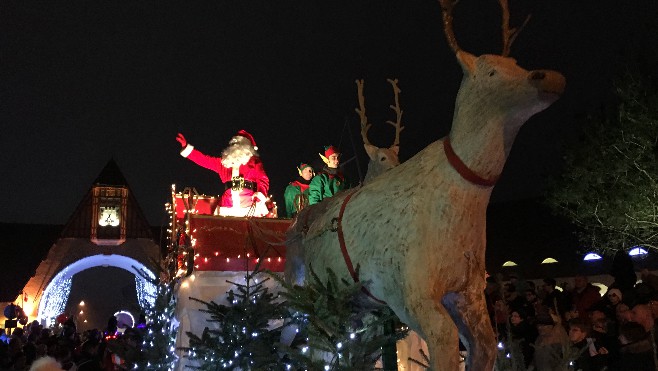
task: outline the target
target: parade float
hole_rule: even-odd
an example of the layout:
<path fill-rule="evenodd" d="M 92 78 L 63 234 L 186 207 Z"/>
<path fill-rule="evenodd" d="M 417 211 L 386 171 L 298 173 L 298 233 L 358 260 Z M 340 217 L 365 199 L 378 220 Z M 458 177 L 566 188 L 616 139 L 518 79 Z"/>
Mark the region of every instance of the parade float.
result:
<path fill-rule="evenodd" d="M 362 283 L 364 295 L 374 305 L 387 306 L 428 344 L 430 368 L 434 370 L 454 370 L 459 368 L 458 336 L 467 348 L 467 369 L 492 370 L 496 355 L 495 336 L 487 313 L 484 295 L 485 280 L 486 212 L 492 190 L 500 176 L 518 131 L 531 116 L 545 109 L 558 99 L 565 87 L 565 78 L 556 71 L 523 69 L 509 56 L 511 44 L 519 31 L 509 27 L 508 1 L 500 0 L 503 16 L 503 49 L 500 55 L 474 55 L 460 48 L 452 28 L 454 0 L 440 0 L 446 37 L 464 74 L 457 96 L 451 131 L 402 164 L 382 174 L 361 187 L 345 191 L 301 211 L 290 228 L 288 220 L 216 218 L 212 216 L 212 201 L 189 193 L 173 197 L 171 239 L 178 239 L 177 268 L 186 275 L 180 286 L 178 312 L 182 329 L 200 331 L 203 318 L 194 312 L 194 304 L 186 301 L 189 296 L 216 297 L 227 291 L 226 278 L 238 279 L 235 268 L 248 270 L 251 265 L 266 258 L 272 270 L 280 272 L 284 263 L 286 278 L 291 282 L 301 284 L 308 280 L 313 266 L 320 280 L 331 279 L 330 270 L 341 279 Z M 288 228 L 287 249 L 283 247 Z"/>
<path fill-rule="evenodd" d="M 509 28 L 507 1 L 500 0 L 503 16 L 503 50 L 501 54 L 476 56 L 460 48 L 452 28 L 454 0 L 441 0 L 444 31 L 464 75 L 456 100 L 452 126 L 449 135 L 432 143 L 413 157 L 360 188 L 341 193 L 313 207 L 302 210 L 291 227 L 289 240 L 300 242 L 288 245 L 286 275 L 291 281 L 301 283 L 309 274 L 309 267 L 314 267 L 323 280 L 327 276 L 316 267 L 330 268 L 339 278 L 363 282 L 365 294 L 373 302 L 391 308 L 399 318 L 427 342 L 431 370 L 457 370 L 460 362 L 457 350 L 459 337 L 468 351 L 467 368 L 473 370 L 492 370 L 496 356 L 495 336 L 487 312 L 484 294 L 485 282 L 486 212 L 492 190 L 500 176 L 519 129 L 533 115 L 545 109 L 558 99 L 565 87 L 565 78 L 556 71 L 522 69 L 509 55 L 511 44 L 519 30 Z"/>
<path fill-rule="evenodd" d="M 176 298 L 175 318 L 179 325 L 176 334 L 176 348 L 181 349 L 189 346 L 188 332 L 201 334 L 207 325 L 207 314 L 201 311 L 205 309 L 204 305 L 195 299 L 225 303 L 227 293 L 232 287 L 234 282 L 245 282 L 245 276 L 257 266 L 272 272 L 283 272 L 286 252 L 285 242 L 286 232 L 290 224 L 290 219 L 221 216 L 216 214 L 218 203 L 218 197 L 199 194 L 194 188 L 187 188 L 178 193 L 172 185 L 171 201 L 166 206 L 170 216 L 168 232 L 168 252 L 165 262 L 168 277 L 176 281 L 174 289 Z M 186 359 L 181 356 L 179 369 L 183 369 Z"/>

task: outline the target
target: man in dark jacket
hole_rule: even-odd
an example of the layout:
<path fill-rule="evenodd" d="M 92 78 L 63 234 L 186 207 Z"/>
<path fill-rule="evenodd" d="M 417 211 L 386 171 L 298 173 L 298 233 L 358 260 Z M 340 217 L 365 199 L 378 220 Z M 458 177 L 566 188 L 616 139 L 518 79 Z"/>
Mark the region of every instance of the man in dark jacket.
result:
<path fill-rule="evenodd" d="M 547 278 L 543 280 L 543 285 L 542 287 L 545 294 L 542 304 L 547 308 L 553 310 L 559 316 L 563 316 L 570 309 L 570 305 L 569 301 L 562 291 L 556 289 L 556 281 L 552 278 Z"/>

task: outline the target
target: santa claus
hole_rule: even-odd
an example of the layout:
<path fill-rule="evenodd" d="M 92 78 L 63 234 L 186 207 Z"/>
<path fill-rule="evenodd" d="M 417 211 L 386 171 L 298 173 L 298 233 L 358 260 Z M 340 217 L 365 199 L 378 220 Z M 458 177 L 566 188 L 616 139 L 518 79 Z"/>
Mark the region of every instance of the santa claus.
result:
<path fill-rule="evenodd" d="M 228 147 L 223 150 L 221 157 L 214 157 L 203 154 L 188 143 L 183 135 L 179 132 L 176 139 L 182 147 L 181 154 L 198 165 L 215 172 L 219 175 L 225 189 L 222 195 L 218 214 L 225 216 L 236 216 L 240 217 L 249 216 L 263 217 L 269 213 L 265 202 L 269 187 L 269 181 L 257 152 L 257 147 L 253 136 L 244 130 L 240 130 L 229 142 Z"/>

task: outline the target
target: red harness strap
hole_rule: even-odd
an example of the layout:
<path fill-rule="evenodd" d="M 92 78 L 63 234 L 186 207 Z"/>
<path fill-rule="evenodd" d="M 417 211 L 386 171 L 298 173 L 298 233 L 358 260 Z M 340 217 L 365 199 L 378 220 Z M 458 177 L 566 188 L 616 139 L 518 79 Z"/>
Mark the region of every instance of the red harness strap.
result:
<path fill-rule="evenodd" d="M 346 247 L 345 241 L 342 228 L 342 220 L 345 209 L 347 203 L 355 192 L 351 192 L 351 193 L 347 195 L 342 204 L 339 213 L 337 220 L 337 227 L 336 231 L 337 233 L 341 251 L 342 253 L 349 272 L 355 282 L 359 282 L 359 279 L 352 262 Z M 361 286 L 362 292 L 376 302 L 381 304 L 386 305 L 386 302 L 376 298 L 376 297 L 369 292 L 365 286 Z"/>
<path fill-rule="evenodd" d="M 444 145 L 444 151 L 447 158 L 452 167 L 459 173 L 462 178 L 474 184 L 487 187 L 491 187 L 495 185 L 500 176 L 496 176 L 489 179 L 483 178 L 470 169 L 459 157 L 454 151 L 451 145 L 449 136 L 446 136 L 443 143 Z"/>

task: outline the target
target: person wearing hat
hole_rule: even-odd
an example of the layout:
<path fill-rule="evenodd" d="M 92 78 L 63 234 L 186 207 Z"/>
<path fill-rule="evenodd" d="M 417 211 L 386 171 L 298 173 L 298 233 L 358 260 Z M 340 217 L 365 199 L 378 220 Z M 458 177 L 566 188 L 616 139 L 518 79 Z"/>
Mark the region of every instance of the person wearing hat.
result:
<path fill-rule="evenodd" d="M 284 196 L 286 211 L 286 215 L 289 219 L 293 217 L 309 203 L 309 186 L 314 174 L 314 170 L 309 164 L 301 163 L 297 168 L 299 175 L 297 179 L 289 183 L 284 192 Z"/>
<path fill-rule="evenodd" d="M 340 161 L 340 153 L 334 146 L 330 145 L 325 147 L 324 154 L 319 154 L 325 164 L 321 172 L 312 179 L 309 186 L 309 204 L 312 205 L 320 202 L 324 199 L 332 196 L 345 188 L 345 178 L 341 171 L 338 168 Z"/>
<path fill-rule="evenodd" d="M 538 335 L 534 343 L 534 357 L 530 366 L 539 371 L 568 371 L 568 364 L 564 360 L 564 347 L 568 342 L 568 336 L 563 326 L 555 321 L 554 317 L 549 313 L 538 313 L 535 323 L 537 328 Z"/>
<path fill-rule="evenodd" d="M 617 308 L 622 302 L 623 298 L 623 294 L 619 289 L 615 288 L 611 288 L 606 292 L 605 298 L 602 302 L 602 309 L 608 318 L 614 319 L 616 316 Z"/>
<path fill-rule="evenodd" d="M 269 211 L 265 203 L 269 188 L 269 180 L 257 151 L 256 143 L 252 135 L 244 130 L 240 130 L 229 142 L 228 146 L 223 150 L 221 158 L 205 155 L 188 143 L 183 135 L 179 132 L 176 139 L 182 147 L 181 155 L 198 165 L 217 173 L 224 186 L 224 190 L 220 202 L 219 215 L 243 217 L 247 215 L 261 217 L 267 215 Z"/>

